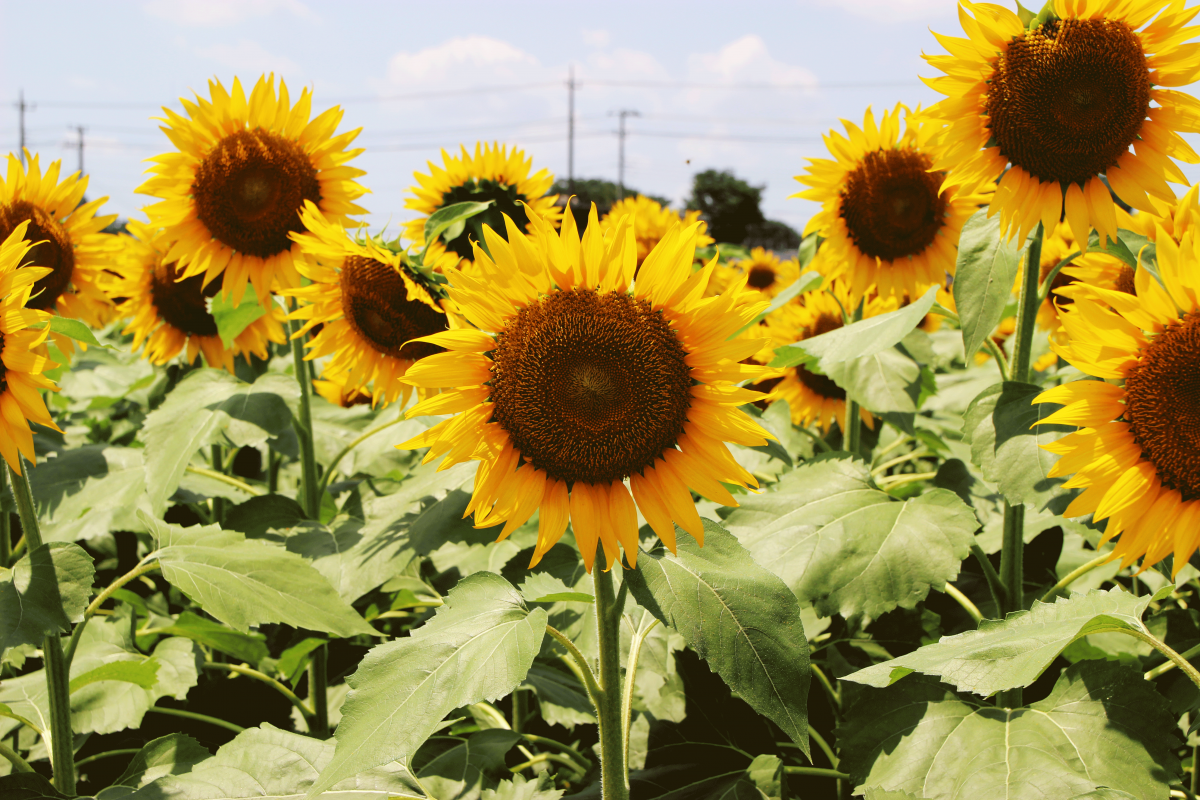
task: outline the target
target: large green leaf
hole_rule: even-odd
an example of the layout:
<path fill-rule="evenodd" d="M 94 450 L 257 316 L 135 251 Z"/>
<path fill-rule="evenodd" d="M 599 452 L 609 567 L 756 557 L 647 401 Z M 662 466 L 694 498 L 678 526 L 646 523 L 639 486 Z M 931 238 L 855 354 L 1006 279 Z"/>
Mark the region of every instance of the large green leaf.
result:
<path fill-rule="evenodd" d="M 347 681 L 351 687 L 336 733 L 337 750 L 333 761 L 324 769 L 313 791 L 324 789 L 349 776 L 393 760 L 410 758 L 449 712 L 457 707 L 505 696 L 522 682 L 539 650 L 545 633 L 546 610 L 527 608 L 516 588 L 496 573 L 476 573 L 456 585 L 434 617 L 407 637 L 374 647 Z"/>
<path fill-rule="evenodd" d="M 829 364 L 826 369 L 827 376 L 846 392 L 848 397 L 868 409 L 879 414 L 911 414 L 916 411 L 921 388 L 921 370 L 918 364 L 894 347 L 863 357 Z"/>
<path fill-rule="evenodd" d="M 661 547 L 640 557 L 636 569 L 625 573 L 633 597 L 665 624 L 676 630 L 725 682 L 755 710 L 773 720 L 807 755 L 809 744 L 807 713 L 809 674 L 808 643 L 801 624 L 799 603 L 781 580 L 758 563 L 727 530 L 709 520 L 704 520 L 705 544 L 702 548 L 689 536 L 679 537 L 676 557 Z"/>
<path fill-rule="evenodd" d="M 54 458 L 43 461 L 31 472 L 30 481 L 45 541 L 95 540 L 108 535 L 114 530 L 142 530 L 135 514 L 138 509 L 149 510 L 150 506 L 146 493 L 146 472 L 142 449 L 91 445 L 66 450 Z"/>
<path fill-rule="evenodd" d="M 493 729 L 477 732 L 463 741 L 445 740 L 431 742 L 418 753 L 413 761 L 413 766 L 423 787 L 435 798 L 454 800 L 482 800 L 484 791 L 500 787 L 499 777 L 512 775 L 505 765 L 505 756 L 520 740 L 520 735 L 508 730 Z"/>
<path fill-rule="evenodd" d="M 143 522 L 155 537 L 157 544 L 156 556 L 166 579 L 213 616 L 239 631 L 246 632 L 250 625 L 277 622 L 343 636 L 375 632 L 335 591 L 325 578 L 306 560 L 273 542 L 246 539 L 241 532 L 223 530 L 217 525 L 184 528 L 143 516 Z"/>
<path fill-rule="evenodd" d="M 178 486 L 191 459 L 203 446 L 226 442 L 237 447 L 258 445 L 273 439 L 291 429 L 291 406 L 296 400 L 299 391 L 295 381 L 283 375 L 267 373 L 253 384 L 243 383 L 222 370 L 200 369 L 186 376 L 156 410 L 147 415 L 140 437 L 145 444 L 145 460 L 147 488 L 153 510 L 161 515 L 168 499 Z"/>
<path fill-rule="evenodd" d="M 235 306 L 232 301 L 232 294 L 223 292 L 212 298 L 209 311 L 216 325 L 218 334 L 225 348 L 232 348 L 234 340 L 254 322 L 268 313 L 268 309 L 261 305 L 254 290 L 250 288 L 243 296 L 240 302 Z"/>
<path fill-rule="evenodd" d="M 113 784 L 137 788 L 167 775 L 177 775 L 187 773 L 197 764 L 210 758 L 210 752 L 191 736 L 176 733 L 154 739 L 146 744 L 132 759 L 123 774 Z"/>
<path fill-rule="evenodd" d="M 473 202 L 469 201 L 456 203 L 442 208 L 430 215 L 425 224 L 423 234 L 427 247 L 444 233 L 445 242 L 449 242 L 461 235 L 467 220 L 485 211 L 495 203 L 494 199 L 482 202 Z"/>
<path fill-rule="evenodd" d="M 1032 400 L 1043 390 L 1040 386 L 1015 382 L 1004 382 L 988 388 L 972 402 L 964 417 L 964 441 L 970 443 L 972 459 L 988 480 L 994 482 L 1009 502 L 1016 505 L 1031 504 L 1038 510 L 1061 491 L 1062 478 L 1050 478 L 1047 473 L 1060 456 L 1043 449 L 1040 445 L 1047 444 L 1074 430 L 1074 426 L 1054 425 L 1034 425 L 1062 407 L 1052 403 L 1032 404 Z"/>
<path fill-rule="evenodd" d="M 8 648 L 24 644 L 39 645 L 47 634 L 70 631 L 71 623 L 81 620 L 89 599 L 94 573 L 94 563 L 83 549 L 73 544 L 53 542 L 38 547 L 18 560 L 11 570 L 0 566 L 0 655 Z"/>
<path fill-rule="evenodd" d="M 178 615 L 173 624 L 156 628 L 156 632 L 163 635 L 184 637 L 227 654 L 238 660 L 254 666 L 269 655 L 264 635 L 260 633 L 242 633 L 188 611 L 184 611 Z"/>
<path fill-rule="evenodd" d="M 1106 662 L 1090 661 L 1067 668 L 1047 698 L 1026 708 L 1004 709 L 956 695 L 930 679 L 914 679 L 883 690 L 865 691 L 849 710 L 838 734 L 842 767 L 859 787 L 874 786 L 942 800 L 977 800 L 981 798 L 1037 798 L 1041 800 L 1070 800 L 1104 785 L 1144 800 L 1163 800 L 1180 767 L 1172 751 L 1178 744 L 1174 720 L 1164 700 L 1138 672 Z"/>
<path fill-rule="evenodd" d="M 1047 603 L 1036 601 L 1031 609 L 1012 613 L 1003 620 L 984 620 L 978 629 L 947 637 L 899 658 L 875 665 L 847 676 L 846 680 L 878 687 L 886 686 L 915 671 L 940 677 L 957 688 L 986 696 L 995 692 L 1032 684 L 1064 649 L 1075 640 L 1095 633 L 1130 630 L 1149 634 L 1140 617 L 1153 597 L 1149 595 L 1137 597 L 1118 587 L 1107 591 L 1096 590 Z"/>
<path fill-rule="evenodd" d="M 334 754 L 334 743 L 284 731 L 265 723 L 261 727 L 248 729 L 219 749 L 216 755 L 193 765 L 188 773 L 163 776 L 143 786 L 128 796 L 128 800 L 242 800 L 246 798 L 261 798 L 265 800 L 300 800 L 311 788 L 318 775 L 330 762 Z M 398 764 L 392 763 L 351 776 L 327 788 L 320 796 L 342 800 L 386 800 L 390 798 L 425 798 L 411 775 Z"/>
<path fill-rule="evenodd" d="M 926 596 L 930 588 L 940 588 L 957 576 L 962 560 L 968 555 L 977 523 L 973 512 L 952 492 L 938 488 L 903 502 L 873 486 L 866 465 L 842 453 L 804 465 L 784 476 L 772 491 L 740 498 L 741 506 L 727 517 L 724 524 L 749 549 L 757 562 L 768 566 L 789 585 L 803 604 L 812 604 L 821 615 L 866 616 L 875 618 L 897 607 L 912 608 Z"/>
<path fill-rule="evenodd" d="M 1020 244 L 1000 234 L 1000 216 L 985 208 L 979 210 L 966 222 L 960 235 L 953 293 L 962 331 L 965 352 L 969 361 L 1000 322 L 1017 277 L 1020 263 Z"/>

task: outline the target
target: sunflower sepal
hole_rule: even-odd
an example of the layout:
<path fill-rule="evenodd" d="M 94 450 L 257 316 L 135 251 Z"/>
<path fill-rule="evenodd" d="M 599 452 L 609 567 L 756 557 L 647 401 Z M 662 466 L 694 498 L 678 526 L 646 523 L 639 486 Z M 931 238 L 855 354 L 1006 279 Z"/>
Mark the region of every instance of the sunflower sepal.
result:
<path fill-rule="evenodd" d="M 1023 9 L 1018 2 L 1018 16 L 1021 20 L 1026 23 L 1026 30 L 1031 31 L 1046 23 L 1060 18 L 1054 8 L 1055 0 L 1048 0 L 1041 10 L 1027 21 L 1022 11 L 1028 11 L 1027 9 Z"/>
<path fill-rule="evenodd" d="M 429 216 L 425 223 L 423 233 L 425 244 L 422 255 L 428 252 L 430 246 L 440 238 L 447 242 L 454 240 L 463 233 L 467 220 L 485 211 L 494 204 L 494 199 L 481 202 L 467 201 L 453 204 L 440 209 Z"/>

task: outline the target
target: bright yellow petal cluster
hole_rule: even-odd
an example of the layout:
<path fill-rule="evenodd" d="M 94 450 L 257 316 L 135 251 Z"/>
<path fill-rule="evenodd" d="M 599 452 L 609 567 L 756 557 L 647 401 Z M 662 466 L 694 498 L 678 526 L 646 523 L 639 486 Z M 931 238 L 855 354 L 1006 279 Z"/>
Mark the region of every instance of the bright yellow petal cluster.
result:
<path fill-rule="evenodd" d="M 707 224 L 700 219 L 700 211 L 686 210 L 681 214 L 648 197 L 640 195 L 633 195 L 617 201 L 599 222 L 604 233 L 618 228 L 623 217 L 631 217 L 637 249 L 637 259 L 639 266 L 651 251 L 673 226 L 681 223 L 686 226 L 699 223 L 696 247 L 706 247 L 715 241 L 707 234 Z"/>
<path fill-rule="evenodd" d="M 765 297 L 774 298 L 800 278 L 800 270 L 799 261 L 795 259 L 782 260 L 773 252 L 761 247 L 754 247 L 748 258 L 719 266 L 710 284 L 709 291 L 714 294 L 719 293 L 735 282 L 744 278 L 747 288 L 762 293 Z"/>

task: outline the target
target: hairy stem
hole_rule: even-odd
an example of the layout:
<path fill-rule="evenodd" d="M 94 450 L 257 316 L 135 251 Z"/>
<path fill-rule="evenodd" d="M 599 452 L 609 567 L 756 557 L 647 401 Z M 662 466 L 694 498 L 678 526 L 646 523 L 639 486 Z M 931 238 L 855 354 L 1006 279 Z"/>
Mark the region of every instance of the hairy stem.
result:
<path fill-rule="evenodd" d="M 628 767 L 623 738 L 620 656 L 620 632 L 621 608 L 617 604 L 610 574 L 602 570 L 598 555 L 593 571 L 599 651 L 599 701 L 596 708 L 599 725 L 602 800 L 629 800 Z"/>
<path fill-rule="evenodd" d="M 34 772 L 33 767 L 13 749 L 0 739 L 0 756 L 8 760 L 13 766 L 15 772 L 25 772 L 30 773 Z"/>
<path fill-rule="evenodd" d="M 1003 616 L 1005 604 L 1004 600 L 1005 590 L 999 576 L 987 555 L 979 545 L 973 544 L 970 549 L 980 566 L 991 593 L 993 602 L 996 607 L 996 614 Z"/>
<path fill-rule="evenodd" d="M 0 569 L 9 567 L 12 554 L 11 525 L 11 520 L 9 512 L 2 509 L 2 503 L 0 503 Z M 8 487 L 7 469 L 0 469 L 0 499 L 4 496 Z"/>
<path fill-rule="evenodd" d="M 628 754 L 632 711 L 632 704 L 638 663 L 640 656 L 640 651 L 646 638 L 658 623 L 657 619 L 652 617 L 649 612 L 643 612 L 643 617 L 633 638 L 627 663 L 621 710 L 623 751 Z M 647 618 L 651 622 L 646 625 Z"/>
<path fill-rule="evenodd" d="M 313 651 L 308 669 L 309 687 L 309 696 L 313 711 L 313 716 L 309 723 L 312 734 L 316 737 L 322 739 L 329 739 L 328 699 L 327 695 L 328 683 L 328 646 L 324 644 Z"/>

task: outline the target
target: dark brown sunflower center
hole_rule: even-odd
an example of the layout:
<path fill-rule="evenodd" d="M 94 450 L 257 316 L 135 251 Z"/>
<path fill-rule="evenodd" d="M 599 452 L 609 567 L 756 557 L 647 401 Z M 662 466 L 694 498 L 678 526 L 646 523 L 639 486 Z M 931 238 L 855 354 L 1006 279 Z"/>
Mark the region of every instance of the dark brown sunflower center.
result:
<path fill-rule="evenodd" d="M 1137 295 L 1134 270 L 1126 265 L 1122 265 L 1118 274 L 1115 280 L 1115 289 L 1120 292 L 1135 296 Z"/>
<path fill-rule="evenodd" d="M 358 334 L 379 352 L 390 357 L 417 360 L 444 350 L 440 347 L 426 343 L 405 343 L 415 339 L 447 330 L 447 320 L 444 313 L 419 300 L 408 298 L 408 287 L 401 275 L 392 267 L 372 259 L 352 255 L 346 259 L 341 270 L 340 286 L 344 317 Z"/>
<path fill-rule="evenodd" d="M 681 436 L 689 407 L 691 381 L 686 352 L 661 312 L 652 311 L 648 303 L 621 293 L 599 294 L 593 290 L 558 291 L 527 306 L 518 313 L 498 337 L 495 351 L 491 397 L 495 420 L 506 430 L 523 458 L 552 477 L 568 482 L 603 483 L 621 480 L 650 466 Z"/>
<path fill-rule="evenodd" d="M 943 223 L 948 197 L 938 193 L 943 178 L 942 174 L 928 172 L 932 162 L 928 156 L 911 148 L 880 150 L 867 154 L 856 168 L 847 175 L 842 192 L 841 215 L 857 248 L 866 255 L 888 261 L 920 254 L 932 243 Z"/>
<path fill-rule="evenodd" d="M 2 360 L 0 360 L 0 395 L 3 395 L 7 389 L 6 368 Z M 2 355 L 4 350 L 4 334 L 0 331 L 0 355 Z"/>
<path fill-rule="evenodd" d="M 1154 465 L 1163 484 L 1181 492 L 1185 501 L 1200 499 L 1200 314 L 1192 313 L 1180 323 L 1169 326 L 1141 351 L 1139 362 L 1126 377 L 1126 418 L 1136 441 L 1142 448 L 1143 456 Z"/>
<path fill-rule="evenodd" d="M 1056 291 L 1077 282 L 1077 278 L 1067 275 L 1061 270 L 1055 277 L 1051 283 L 1051 296 L 1055 304 L 1062 306 L 1073 304 L 1073 298 L 1068 296 L 1059 295 Z M 1043 265 L 1041 278 L 1044 279 L 1055 265 Z"/>
<path fill-rule="evenodd" d="M 30 221 L 24 240 L 40 243 L 33 246 L 23 259 L 23 263 L 30 266 L 49 268 L 54 271 L 36 281 L 27 307 L 40 310 L 52 310 L 57 300 L 67 289 L 71 281 L 75 265 L 75 256 L 69 234 L 57 220 L 41 208 L 23 200 L 0 205 L 0 241 L 4 240 L 20 222 Z"/>
<path fill-rule="evenodd" d="M 265 259 L 291 248 L 288 233 L 304 230 L 298 214 L 305 199 L 319 204 L 321 197 L 316 167 L 298 144 L 271 132 L 258 129 L 230 134 L 219 142 L 197 168 L 192 190 L 197 216 L 215 238 L 236 251 Z"/>
<path fill-rule="evenodd" d="M 797 379 L 806 387 L 813 392 L 825 398 L 843 400 L 847 397 L 845 391 L 826 375 L 810 371 L 802 365 L 796 365 L 795 370 Z"/>
<path fill-rule="evenodd" d="M 749 271 L 747 278 L 748 285 L 759 290 L 764 290 L 772 286 L 776 280 L 776 272 L 771 266 L 765 265 L 755 265 Z"/>
<path fill-rule="evenodd" d="M 985 109 L 994 141 L 1003 156 L 1042 181 L 1080 184 L 1114 166 L 1118 158 L 1134 143 L 1149 109 L 1151 82 L 1143 49 L 1135 33 L 1123 21 L 1104 19 L 1054 19 L 1012 41 L 999 59 L 988 89 Z"/>
<path fill-rule="evenodd" d="M 483 241 L 483 225 L 487 225 L 503 238 L 507 236 L 503 215 L 508 215 L 520 230 L 524 230 L 530 222 L 522 204 L 530 199 L 519 193 L 516 186 L 489 180 L 470 179 L 466 183 L 451 188 L 443 194 L 441 207 L 463 202 L 479 202 L 494 201 L 489 208 L 467 220 L 461 233 L 446 244 L 447 248 L 457 254 L 460 258 L 473 259 L 472 241 Z"/>
<path fill-rule="evenodd" d="M 157 264 L 151 278 L 151 295 L 160 319 L 186 334 L 200 336 L 218 336 L 218 330 L 215 320 L 206 308 L 206 299 L 213 297 L 220 291 L 222 285 L 220 275 L 206 286 L 202 287 L 203 275 L 196 275 L 177 282 L 178 273 L 175 262 Z"/>

